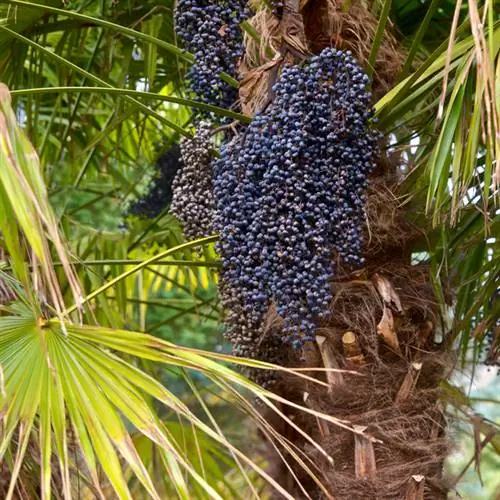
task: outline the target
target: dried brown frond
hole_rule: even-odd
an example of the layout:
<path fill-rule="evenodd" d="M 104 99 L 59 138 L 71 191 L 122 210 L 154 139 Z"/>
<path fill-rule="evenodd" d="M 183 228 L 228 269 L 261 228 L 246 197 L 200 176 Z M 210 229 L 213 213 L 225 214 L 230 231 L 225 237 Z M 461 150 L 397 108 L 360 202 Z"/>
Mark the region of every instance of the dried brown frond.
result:
<path fill-rule="evenodd" d="M 258 11 L 249 23 L 258 35 L 256 37 L 245 33 L 245 43 L 246 51 L 240 67 L 240 100 L 243 113 L 251 116 L 258 110 L 262 109 L 270 101 L 270 88 L 276 81 L 282 62 L 294 62 L 296 57 L 307 54 L 308 50 L 303 27 L 302 18 L 299 14 L 287 13 L 282 20 L 277 19 L 268 9 L 264 8 Z"/>
<path fill-rule="evenodd" d="M 246 71 L 256 68 L 272 60 L 281 47 L 281 34 L 280 21 L 267 9 L 263 9 L 258 11 L 248 22 L 259 36 L 259 40 L 257 40 L 245 32 L 244 41 L 246 51 L 243 61 L 243 70 Z"/>
<path fill-rule="evenodd" d="M 279 52 L 282 41 L 280 22 L 268 9 L 261 9 L 248 21 L 258 35 L 258 41 L 246 32 L 244 40 L 246 51 L 240 67 L 240 87 L 239 91 L 240 101 L 243 113 L 249 116 L 253 116 L 257 110 L 262 109 L 268 101 L 272 69 L 279 63 Z"/>
<path fill-rule="evenodd" d="M 16 299 L 16 294 L 10 283 L 2 277 L 1 271 L 0 273 L 0 305 L 8 304 Z M 0 247 L 0 263 L 6 260 L 7 256 L 5 251 Z"/>
<path fill-rule="evenodd" d="M 270 88 L 274 71 L 278 70 L 277 66 L 280 60 L 270 61 L 263 65 L 242 73 L 239 90 L 239 94 L 242 111 L 246 116 L 253 116 L 255 112 L 264 108 L 269 101 L 270 95 Z"/>
<path fill-rule="evenodd" d="M 2 279 L 1 275 L 0 278 L 0 305 L 5 305 L 11 303 L 16 298 L 16 294 L 8 283 Z"/>

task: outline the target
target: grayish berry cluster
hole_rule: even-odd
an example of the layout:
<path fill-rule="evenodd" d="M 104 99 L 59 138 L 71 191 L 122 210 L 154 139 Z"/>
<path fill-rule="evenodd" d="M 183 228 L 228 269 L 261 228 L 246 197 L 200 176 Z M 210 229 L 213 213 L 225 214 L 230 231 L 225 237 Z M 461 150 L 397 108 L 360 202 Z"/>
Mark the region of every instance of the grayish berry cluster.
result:
<path fill-rule="evenodd" d="M 374 165 L 378 134 L 370 129 L 371 95 L 368 89 L 369 79 L 350 54 L 328 48 L 302 65 L 285 67 L 274 89 L 275 98 L 264 112 L 256 115 L 243 136 L 222 147 L 220 159 L 214 162 L 214 193 L 216 204 L 216 229 L 220 231 L 220 251 L 223 259 L 222 292 L 224 304 L 229 310 L 227 321 L 230 328 L 228 334 L 237 355 L 256 356 L 263 318 L 271 303 L 275 303 L 277 311 L 285 321 L 284 339 L 296 347 L 313 338 L 318 320 L 327 315 L 331 297 L 330 284 L 334 270 L 333 262 L 340 260 L 345 267 L 362 265 L 362 234 L 364 227 L 364 208 L 367 177 Z"/>
<path fill-rule="evenodd" d="M 195 239 L 212 234 L 213 230 L 214 207 L 211 166 L 212 158 L 211 149 L 212 145 L 211 141 L 212 131 L 209 122 L 201 122 L 195 136 L 191 139 L 184 140 L 181 144 L 181 159 L 182 165 L 172 183 L 173 194 L 170 212 L 180 220 L 184 227 L 184 233 L 188 239 Z"/>
<path fill-rule="evenodd" d="M 209 104 L 226 108 L 233 108 L 238 99 L 238 90 L 220 78 L 222 72 L 236 78 L 238 62 L 243 54 L 243 37 L 239 24 L 249 16 L 246 0 L 178 0 L 176 5 L 175 20 L 177 33 L 183 40 L 187 49 L 195 55 L 195 62 L 188 72 L 188 78 L 191 91 L 203 102 Z M 209 112 L 208 117 L 215 119 Z"/>

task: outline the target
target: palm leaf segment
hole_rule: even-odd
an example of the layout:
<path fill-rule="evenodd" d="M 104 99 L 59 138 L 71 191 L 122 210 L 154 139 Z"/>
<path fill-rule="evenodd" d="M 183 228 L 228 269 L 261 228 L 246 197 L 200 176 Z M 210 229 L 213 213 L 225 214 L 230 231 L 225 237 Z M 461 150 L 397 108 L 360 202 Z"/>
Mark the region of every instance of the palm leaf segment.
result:
<path fill-rule="evenodd" d="M 76 445 L 93 481 L 93 489 L 101 498 L 105 498 L 99 479 L 100 467 L 120 500 L 132 498 L 124 471 L 124 463 L 132 471 L 152 498 L 160 498 L 146 467 L 135 447 L 124 420 L 154 444 L 160 452 L 165 469 L 180 498 L 188 498 L 193 482 L 210 498 L 221 498 L 221 492 L 204 478 L 199 457 L 189 456 L 182 441 L 174 437 L 152 408 L 150 401 L 155 400 L 216 443 L 226 446 L 236 455 L 260 473 L 260 469 L 229 444 L 224 437 L 193 415 L 183 402 L 156 380 L 121 357 L 126 355 L 201 371 L 214 377 L 227 376 L 231 371 L 189 349 L 182 349 L 142 333 L 68 324 L 62 325 L 59 320 L 43 321 L 35 318 L 29 310 L 21 307 L 18 315 L 0 318 L 0 361 L 3 383 L 1 395 L 3 430 L 0 446 L 0 459 L 9 451 L 15 435 L 18 444 L 13 463 L 10 487 L 6 498 L 13 498 L 16 482 L 30 439 L 37 434 L 41 451 L 41 487 L 44 498 L 50 498 L 54 462 L 51 455 L 56 455 L 65 498 L 71 498 L 71 471 L 75 466 L 69 448 Z M 233 381 L 244 383 L 244 379 L 232 372 Z M 75 443 L 69 442 L 70 428 L 74 431 Z"/>

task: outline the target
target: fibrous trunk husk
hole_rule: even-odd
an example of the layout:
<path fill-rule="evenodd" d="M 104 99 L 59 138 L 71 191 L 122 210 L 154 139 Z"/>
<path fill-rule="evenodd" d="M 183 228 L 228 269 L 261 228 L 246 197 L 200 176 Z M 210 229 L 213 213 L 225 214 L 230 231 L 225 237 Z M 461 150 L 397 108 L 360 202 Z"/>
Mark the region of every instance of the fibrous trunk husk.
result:
<path fill-rule="evenodd" d="M 413 266 L 398 261 L 366 267 L 364 279 L 335 280 L 330 320 L 324 321 L 318 333 L 323 350 L 326 343 L 329 354 L 322 359 L 335 358 L 335 367 L 356 371 L 337 374 L 335 378 L 321 377 L 328 387 L 316 386 L 308 382 L 306 403 L 308 407 L 350 423 L 377 441 L 373 442 L 329 423 L 318 424 L 318 420 L 295 410 L 287 414 L 319 443 L 334 460 L 334 467 L 298 435 L 289 438 L 320 468 L 317 473 L 335 499 L 396 499 L 417 498 L 422 487 L 425 491 L 425 499 L 446 499 L 446 489 L 442 479 L 442 466 L 450 447 L 445 434 L 446 419 L 439 403 L 439 382 L 448 376 L 454 359 L 428 333 L 429 324 L 440 325 L 439 316 L 429 277 L 429 270 L 425 265 Z M 383 276 L 397 294 L 402 312 L 392 311 L 394 322 L 393 327 L 400 349 L 396 350 L 379 335 L 377 327 L 382 319 L 385 304 L 373 282 L 373 276 Z M 298 404 L 304 401 L 304 383 L 296 377 L 282 376 L 274 388 L 280 395 Z M 325 498 L 298 466 L 294 471 L 301 482 L 307 484 L 311 498 Z M 283 466 L 276 474 L 277 481 L 287 472 Z M 281 424 L 277 424 L 279 432 L 290 433 Z M 293 490 L 297 498 L 303 498 L 298 490 Z M 294 365 L 305 367 L 303 361 Z M 331 359 L 323 364 L 332 366 Z"/>
<path fill-rule="evenodd" d="M 346 369 L 344 373 L 307 371 L 325 382 L 323 387 L 289 375 L 278 374 L 274 390 L 283 398 L 350 423 L 354 431 L 338 427 L 295 409 L 287 409 L 287 416 L 323 446 L 327 455 L 333 458 L 333 464 L 287 424 L 268 417 L 279 432 L 304 453 L 306 462 L 326 488 L 327 494 L 301 466 L 289 461 L 293 474 L 283 465 L 281 455 L 270 449 L 271 475 L 298 499 L 304 498 L 304 489 L 312 499 L 333 498 L 337 500 L 406 499 L 444 499 L 447 495 L 442 468 L 450 446 L 445 435 L 446 420 L 439 399 L 439 382 L 449 376 L 454 361 L 445 348 L 434 340 L 446 333 L 430 275 L 430 267 L 424 264 L 412 265 L 411 247 L 425 235 L 403 208 L 396 192 L 400 176 L 399 159 L 387 155 L 380 158 L 369 187 L 366 207 L 365 268 L 354 272 L 337 267 L 332 289 L 331 316 L 320 324 L 317 333 L 317 344 L 301 355 L 291 349 L 280 349 L 280 360 L 266 359 L 289 367 Z M 378 21 L 360 0 L 354 0 L 347 9 L 333 0 L 309 0 L 299 2 L 307 47 L 303 52 L 317 53 L 328 46 L 351 50 L 360 63 L 366 67 Z M 240 92 L 243 110 L 250 116 L 270 102 L 269 91 L 284 61 L 282 25 L 267 8 L 262 8 L 250 22 L 260 35 L 260 42 L 247 36 Z M 373 73 L 374 102 L 394 85 L 404 59 L 395 37 L 388 30 L 383 37 Z M 282 320 L 272 307 L 265 322 L 265 335 L 269 338 L 281 338 Z"/>
<path fill-rule="evenodd" d="M 324 48 L 333 46 L 343 50 L 350 50 L 361 65 L 367 67 L 372 44 L 379 21 L 361 0 L 353 0 L 347 9 L 341 2 L 330 0 L 312 0 L 297 2 L 289 0 L 288 14 L 286 7 L 281 23 L 263 3 L 249 22 L 258 34 L 258 40 L 246 33 L 245 38 L 246 51 L 240 67 L 240 99 L 243 112 L 250 116 L 264 107 L 268 100 L 269 89 L 277 77 L 278 67 L 287 59 L 283 57 L 289 48 L 296 54 L 318 53 Z M 375 101 L 385 94 L 394 84 L 404 61 L 404 56 L 400 45 L 390 31 L 386 30 L 381 42 L 373 71 L 372 91 Z M 298 22 L 292 11 L 295 5 L 299 5 L 299 12 L 303 23 Z"/>

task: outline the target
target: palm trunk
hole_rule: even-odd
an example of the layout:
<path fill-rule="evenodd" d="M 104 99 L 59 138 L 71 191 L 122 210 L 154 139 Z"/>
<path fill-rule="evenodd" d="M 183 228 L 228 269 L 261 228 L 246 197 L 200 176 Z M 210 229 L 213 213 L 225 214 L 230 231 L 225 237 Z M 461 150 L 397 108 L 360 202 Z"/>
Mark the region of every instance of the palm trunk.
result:
<path fill-rule="evenodd" d="M 327 387 L 286 376 L 278 380 L 275 390 L 283 397 L 346 422 L 351 428 L 347 430 L 295 410 L 287 411 L 290 418 L 323 446 L 331 460 L 324 457 L 287 424 L 276 423 L 280 432 L 294 444 L 307 464 L 317 476 L 317 482 L 299 466 L 292 466 L 293 474 L 276 452 L 270 459 L 273 476 L 297 498 L 374 499 L 446 499 L 446 488 L 442 480 L 443 463 L 448 451 L 445 429 L 446 423 L 439 401 L 439 382 L 448 376 L 451 361 L 444 348 L 435 341 L 436 335 L 444 333 L 438 301 L 434 294 L 429 267 L 424 264 L 411 265 L 411 245 L 423 235 L 410 224 L 393 194 L 398 178 L 398 161 L 382 158 L 372 178 L 367 207 L 367 224 L 364 269 L 339 275 L 332 285 L 331 318 L 319 325 L 316 344 L 307 346 L 301 354 L 291 351 L 285 357 L 287 366 L 322 367 L 345 370 L 328 372 L 322 379 Z M 253 21 L 254 26 L 262 35 L 262 45 L 281 39 L 281 54 L 287 57 L 303 45 L 315 53 L 332 44 L 352 51 L 361 63 L 367 61 L 377 22 L 362 6 L 354 4 L 346 14 L 329 0 L 300 2 L 302 9 L 298 17 L 299 1 L 285 1 L 281 25 L 268 13 L 259 12 Z M 263 100 L 261 94 L 277 76 L 271 60 L 262 65 L 262 48 L 248 39 L 241 93 L 243 109 L 254 111 Z M 382 41 L 374 76 L 373 91 L 377 99 L 393 84 L 402 59 L 394 39 L 387 34 Z M 280 334 L 281 320 L 271 311 L 266 322 L 268 339 Z"/>

